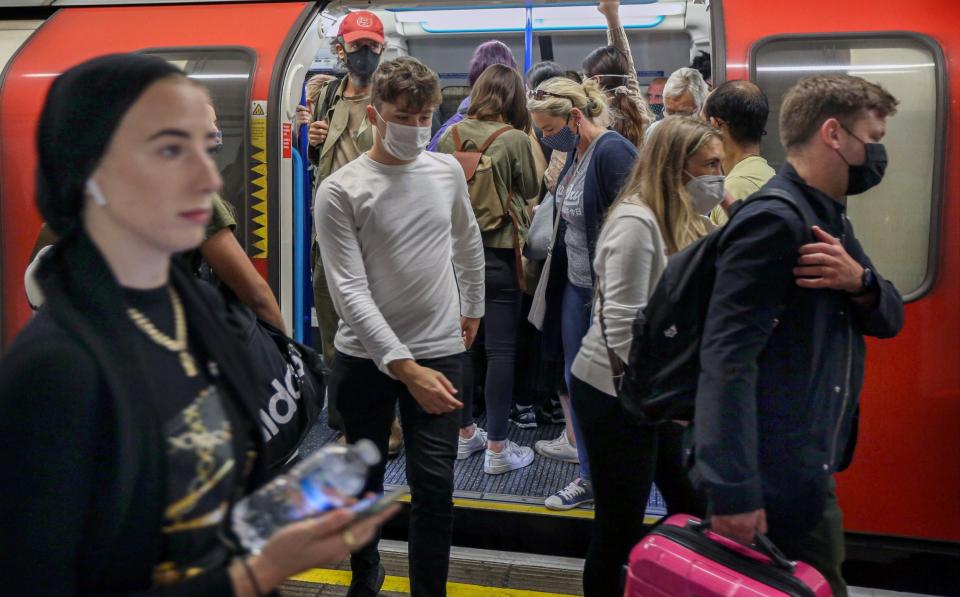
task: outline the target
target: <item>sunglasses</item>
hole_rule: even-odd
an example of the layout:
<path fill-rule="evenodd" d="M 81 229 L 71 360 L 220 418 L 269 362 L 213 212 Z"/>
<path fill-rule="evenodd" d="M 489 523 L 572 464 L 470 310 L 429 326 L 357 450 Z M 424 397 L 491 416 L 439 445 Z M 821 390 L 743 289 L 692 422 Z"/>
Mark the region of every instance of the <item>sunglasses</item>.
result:
<path fill-rule="evenodd" d="M 533 90 L 529 90 L 527 94 L 529 98 L 537 101 L 541 101 L 549 97 L 553 97 L 565 99 L 569 101 L 573 104 L 574 102 L 570 97 L 560 94 L 558 94 L 538 89 Z"/>

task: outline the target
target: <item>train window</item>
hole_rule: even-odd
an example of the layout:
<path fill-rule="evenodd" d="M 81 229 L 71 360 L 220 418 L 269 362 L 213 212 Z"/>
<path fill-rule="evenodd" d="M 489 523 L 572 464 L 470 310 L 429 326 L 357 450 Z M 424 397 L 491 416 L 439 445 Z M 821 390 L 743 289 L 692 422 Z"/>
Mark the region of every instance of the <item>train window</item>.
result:
<path fill-rule="evenodd" d="M 238 48 L 172 48 L 150 50 L 146 52 L 162 57 L 184 70 L 190 78 L 208 89 L 217 113 L 218 124 L 223 136 L 223 146 L 216 158 L 223 181 L 222 197 L 233 206 L 237 223 L 236 235 L 248 251 L 254 239 L 249 239 L 247 208 L 250 202 L 247 180 L 247 164 L 249 155 L 248 114 L 250 110 L 250 82 L 256 57 L 249 50 Z"/>
<path fill-rule="evenodd" d="M 873 36 L 856 34 L 842 37 L 811 36 L 769 39 L 754 48 L 751 64 L 752 77 L 770 97 L 771 113 L 762 147 L 763 154 L 777 167 L 784 161 L 784 151 L 779 142 L 779 107 L 786 90 L 804 76 L 833 71 L 859 76 L 882 85 L 900 100 L 898 113 L 888 120 L 885 142 L 890 162 L 883 184 L 861 195 L 848 198 L 848 214 L 863 245 L 883 275 L 892 281 L 908 301 L 918 299 L 932 284 L 936 262 L 936 216 L 939 204 L 943 139 L 942 59 L 939 49 L 922 37 L 900 34 Z"/>

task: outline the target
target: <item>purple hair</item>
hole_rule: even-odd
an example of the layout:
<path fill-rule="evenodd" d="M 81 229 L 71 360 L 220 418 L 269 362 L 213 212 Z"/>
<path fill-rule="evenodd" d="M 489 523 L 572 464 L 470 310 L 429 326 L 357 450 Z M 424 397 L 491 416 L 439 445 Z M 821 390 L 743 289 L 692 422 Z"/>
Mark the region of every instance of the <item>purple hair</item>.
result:
<path fill-rule="evenodd" d="M 508 46 L 497 40 L 491 40 L 480 45 L 476 48 L 469 66 L 468 83 L 471 88 L 485 69 L 494 64 L 501 64 L 518 71 L 518 66 L 512 53 Z"/>

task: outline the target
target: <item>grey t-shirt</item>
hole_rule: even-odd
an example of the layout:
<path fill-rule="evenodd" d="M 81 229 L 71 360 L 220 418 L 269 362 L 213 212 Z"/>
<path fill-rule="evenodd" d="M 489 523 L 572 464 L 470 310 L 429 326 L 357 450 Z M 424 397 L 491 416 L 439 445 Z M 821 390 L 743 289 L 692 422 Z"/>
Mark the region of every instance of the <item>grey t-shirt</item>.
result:
<path fill-rule="evenodd" d="M 590 264 L 583 204 L 583 193 L 587 170 L 597 141 L 601 133 L 590 145 L 582 157 L 573 164 L 557 187 L 557 199 L 561 209 L 561 216 L 567 223 L 564 237 L 568 266 L 568 279 L 571 284 L 584 288 L 591 288 L 593 284 Z"/>

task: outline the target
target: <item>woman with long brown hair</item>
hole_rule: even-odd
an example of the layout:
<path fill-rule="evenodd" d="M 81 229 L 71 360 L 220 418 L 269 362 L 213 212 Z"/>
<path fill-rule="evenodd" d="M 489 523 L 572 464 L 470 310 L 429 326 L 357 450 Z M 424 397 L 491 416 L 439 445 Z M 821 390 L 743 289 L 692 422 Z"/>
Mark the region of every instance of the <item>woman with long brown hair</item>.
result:
<path fill-rule="evenodd" d="M 473 381 L 471 355 L 466 356 L 462 401 L 464 405 L 457 459 L 463 459 L 485 448 L 484 471 L 489 474 L 501 474 L 530 465 L 534 456 L 531 448 L 519 446 L 507 440 L 510 410 L 513 399 L 518 332 L 521 319 L 522 299 L 520 281 L 523 273 L 518 265 L 517 243 L 521 231 L 530 225 L 525 200 L 538 196 L 541 180 L 536 169 L 529 135 L 530 117 L 527 109 L 524 82 L 516 69 L 495 63 L 485 69 L 474 85 L 466 118 L 448 129 L 439 143 L 438 152 L 452 153 L 462 150 L 479 151 L 488 159 L 497 201 L 502 208 L 502 218 L 497 226 L 481 228 L 485 255 L 485 314 L 483 321 L 487 367 L 485 386 L 487 410 L 487 430 L 479 429 L 472 420 Z M 476 211 L 478 197 L 471 196 Z M 478 218 L 483 223 L 482 213 L 477 212 Z"/>
<path fill-rule="evenodd" d="M 719 174 L 724 150 L 718 132 L 699 120 L 686 117 L 669 117 L 652 133 L 616 203 L 610 209 L 599 238 L 595 262 L 597 296 L 592 323 L 572 367 L 571 398 L 591 466 L 595 503 L 595 522 L 584 570 L 584 592 L 588 597 L 615 595 L 619 573 L 632 547 L 642 535 L 644 513 L 654 479 L 664 497 L 670 513 L 702 514 L 703 504 L 690 485 L 680 457 L 681 427 L 671 422 L 657 427 L 635 424 L 616 396 L 608 347 L 626 363 L 632 338 L 632 325 L 637 312 L 645 306 L 666 265 L 668 257 L 709 233 L 713 226 L 695 207 L 720 192 L 702 183 Z"/>

